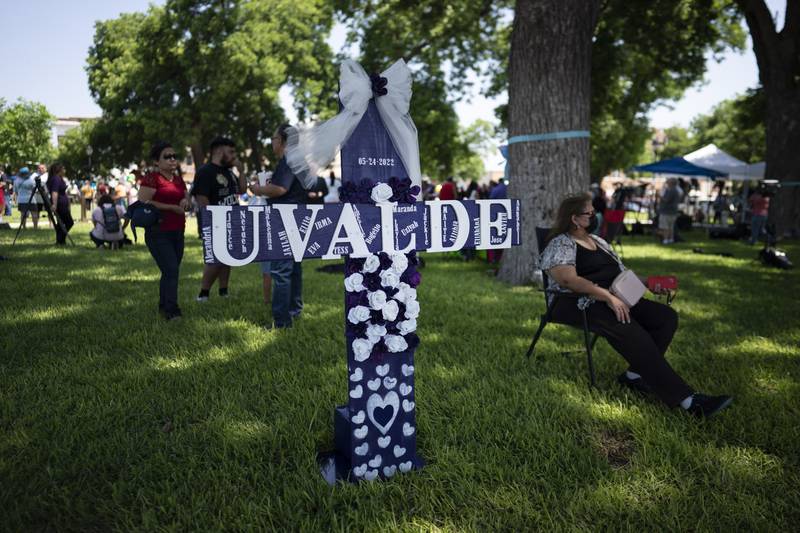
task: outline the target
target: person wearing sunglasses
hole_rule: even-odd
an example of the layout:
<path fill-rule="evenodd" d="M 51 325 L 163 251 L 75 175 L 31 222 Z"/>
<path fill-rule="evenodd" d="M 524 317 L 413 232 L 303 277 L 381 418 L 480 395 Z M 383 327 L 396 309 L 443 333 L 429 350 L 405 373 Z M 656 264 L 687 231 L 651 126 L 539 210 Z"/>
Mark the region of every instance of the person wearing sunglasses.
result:
<path fill-rule="evenodd" d="M 157 227 L 145 228 L 145 242 L 161 273 L 159 289 L 159 312 L 167 320 L 179 319 L 182 315 L 178 302 L 178 293 L 179 271 L 184 251 L 185 214 L 191 204 L 185 184 L 177 171 L 178 163 L 176 152 L 171 144 L 162 141 L 155 143 L 150 152 L 150 157 L 157 168 L 142 179 L 138 197 L 139 202 L 147 203 L 158 209 L 161 214 L 161 220 Z"/>
<path fill-rule="evenodd" d="M 731 396 L 710 396 L 696 392 L 675 372 L 664 356 L 678 327 L 678 316 L 674 309 L 664 304 L 643 298 L 630 307 L 609 290 L 616 277 L 627 269 L 605 240 L 592 234 L 598 223 L 592 204 L 592 194 L 584 193 L 565 198 L 559 206 L 555 222 L 540 258 L 540 268 L 548 274 L 548 300 L 553 304 L 552 321 L 581 327 L 583 319 L 582 308 L 586 310 L 590 330 L 605 338 L 608 342 L 629 364 L 628 370 L 617 378 L 620 384 L 640 393 L 653 394 L 671 407 L 680 406 L 695 416 L 709 417 L 729 406 L 732 401 Z M 587 295 L 579 298 L 559 298 L 553 303 L 553 292 L 575 292 Z"/>

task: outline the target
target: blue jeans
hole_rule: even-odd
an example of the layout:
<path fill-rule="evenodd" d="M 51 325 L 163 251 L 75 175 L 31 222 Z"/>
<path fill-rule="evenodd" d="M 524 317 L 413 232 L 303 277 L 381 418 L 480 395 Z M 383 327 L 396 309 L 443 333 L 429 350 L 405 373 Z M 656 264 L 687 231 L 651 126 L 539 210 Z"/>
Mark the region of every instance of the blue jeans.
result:
<path fill-rule="evenodd" d="M 299 316 L 303 308 L 302 293 L 302 263 L 291 260 L 272 260 L 271 265 L 271 274 L 273 282 L 272 295 L 272 310 L 273 318 L 276 327 L 291 327 L 293 317 Z"/>
<path fill-rule="evenodd" d="M 750 244 L 754 244 L 758 241 L 765 226 L 767 220 L 767 216 L 759 215 L 753 215 L 751 219 L 751 233 Z"/>
<path fill-rule="evenodd" d="M 179 314 L 178 295 L 179 270 L 184 251 L 184 234 L 183 230 L 169 231 L 160 231 L 156 229 L 147 229 L 145 233 L 145 240 L 149 250 L 161 272 L 161 276 L 159 288 L 159 309 L 164 311 L 168 315 Z"/>

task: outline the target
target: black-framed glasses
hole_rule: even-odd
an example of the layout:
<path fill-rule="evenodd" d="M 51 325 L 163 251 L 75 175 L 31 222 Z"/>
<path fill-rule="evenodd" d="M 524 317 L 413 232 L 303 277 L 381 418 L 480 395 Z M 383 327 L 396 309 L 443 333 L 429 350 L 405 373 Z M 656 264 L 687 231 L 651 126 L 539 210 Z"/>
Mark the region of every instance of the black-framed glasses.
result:
<path fill-rule="evenodd" d="M 577 216 L 582 216 L 587 215 L 591 217 L 596 215 L 596 211 L 592 210 L 593 211 L 579 213 Z"/>
<path fill-rule="evenodd" d="M 178 159 L 176 154 L 164 154 L 166 155 L 162 155 L 162 159 L 167 160 L 176 160 Z"/>

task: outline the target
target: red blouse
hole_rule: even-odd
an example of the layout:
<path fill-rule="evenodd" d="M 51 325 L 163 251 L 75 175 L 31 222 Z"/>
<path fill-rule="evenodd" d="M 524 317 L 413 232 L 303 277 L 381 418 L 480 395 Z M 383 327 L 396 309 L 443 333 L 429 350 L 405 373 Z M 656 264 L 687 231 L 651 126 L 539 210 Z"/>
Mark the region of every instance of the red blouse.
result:
<path fill-rule="evenodd" d="M 182 179 L 176 175 L 170 181 L 158 172 L 146 174 L 141 181 L 141 186 L 152 188 L 156 191 L 151 201 L 173 205 L 179 205 L 181 200 L 186 197 L 186 186 Z M 183 231 L 185 228 L 185 215 L 167 211 L 162 211 L 162 217 L 159 228 L 162 231 Z"/>

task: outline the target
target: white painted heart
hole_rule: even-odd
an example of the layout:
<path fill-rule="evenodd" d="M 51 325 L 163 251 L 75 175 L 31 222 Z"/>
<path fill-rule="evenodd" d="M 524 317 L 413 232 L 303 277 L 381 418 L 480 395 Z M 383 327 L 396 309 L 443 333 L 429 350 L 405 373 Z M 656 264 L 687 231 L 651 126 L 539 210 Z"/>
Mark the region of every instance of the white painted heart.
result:
<path fill-rule="evenodd" d="M 393 377 L 388 376 L 383 379 L 383 384 L 386 389 L 393 389 L 397 383 L 397 379 Z"/>
<path fill-rule="evenodd" d="M 357 399 L 362 397 L 363 393 L 363 389 L 361 385 L 359 385 L 349 392 L 350 397 L 354 399 Z"/>
<path fill-rule="evenodd" d="M 405 412 L 409 412 L 412 411 L 415 407 L 415 402 L 404 399 L 402 403 L 402 407 Z"/>
<path fill-rule="evenodd" d="M 381 466 L 382 462 L 382 456 L 380 455 L 375 455 L 373 459 L 368 462 L 369 466 L 372 468 L 377 468 Z"/>
<path fill-rule="evenodd" d="M 356 368 L 356 369 L 350 376 L 350 381 L 355 382 L 360 382 L 363 377 L 363 373 L 361 369 L 362 368 Z"/>
<path fill-rule="evenodd" d="M 378 438 L 377 442 L 380 448 L 384 448 L 388 447 L 391 442 L 391 438 L 387 434 L 387 436 Z"/>
<path fill-rule="evenodd" d="M 407 422 L 403 424 L 403 435 L 407 437 L 413 435 L 416 429 Z"/>
<path fill-rule="evenodd" d="M 387 466 L 383 468 L 383 472 L 385 477 L 390 478 L 395 475 L 397 468 L 395 465 L 390 465 L 392 466 Z"/>
<path fill-rule="evenodd" d="M 366 417 L 365 411 L 361 410 L 358 413 L 351 418 L 351 422 L 355 424 L 362 424 Z"/>
<path fill-rule="evenodd" d="M 377 366 L 376 369 L 376 373 L 380 376 L 382 377 L 387 375 L 389 371 L 390 367 L 388 363 L 386 364 Z"/>
<path fill-rule="evenodd" d="M 370 390 L 375 391 L 379 388 L 381 383 L 381 379 L 380 378 L 376 378 L 373 380 L 371 380 L 367 382 L 367 386 Z"/>
<path fill-rule="evenodd" d="M 369 450 L 369 446 L 366 442 L 361 445 L 356 447 L 354 451 L 358 455 L 363 456 L 367 454 Z"/>
<path fill-rule="evenodd" d="M 406 462 L 398 464 L 400 472 L 405 473 L 409 472 L 412 468 L 412 464 L 411 460 Z"/>
<path fill-rule="evenodd" d="M 410 376 L 414 374 L 414 367 L 413 365 L 409 365 L 403 364 L 401 367 L 401 373 L 406 377 Z"/>
<path fill-rule="evenodd" d="M 402 447 L 398 445 L 395 445 L 393 449 L 393 453 L 396 458 L 398 458 L 402 456 L 406 453 L 406 448 Z"/>
<path fill-rule="evenodd" d="M 412 386 L 408 385 L 405 383 L 401 383 L 400 388 L 399 386 L 399 391 L 401 395 L 406 396 L 408 395 L 412 392 L 413 388 Z"/>
<path fill-rule="evenodd" d="M 358 439 L 362 439 L 366 437 L 368 433 L 368 429 L 366 425 L 363 426 L 354 430 L 354 436 Z"/>
<path fill-rule="evenodd" d="M 353 468 L 353 472 L 355 476 L 359 477 L 363 477 L 367 470 L 367 464 L 365 463 L 361 465 Z"/>
<path fill-rule="evenodd" d="M 400 407 L 400 401 L 396 392 L 391 391 L 382 397 L 378 394 L 372 394 L 367 401 L 367 416 L 372 423 L 384 436 L 389 430 L 396 418 Z M 390 419 L 384 424 L 379 423 L 375 418 L 374 414 L 376 409 L 385 409 L 392 408 L 392 413 Z"/>
<path fill-rule="evenodd" d="M 379 473 L 377 469 L 367 471 L 364 477 L 367 481 L 373 481 L 377 478 Z"/>

